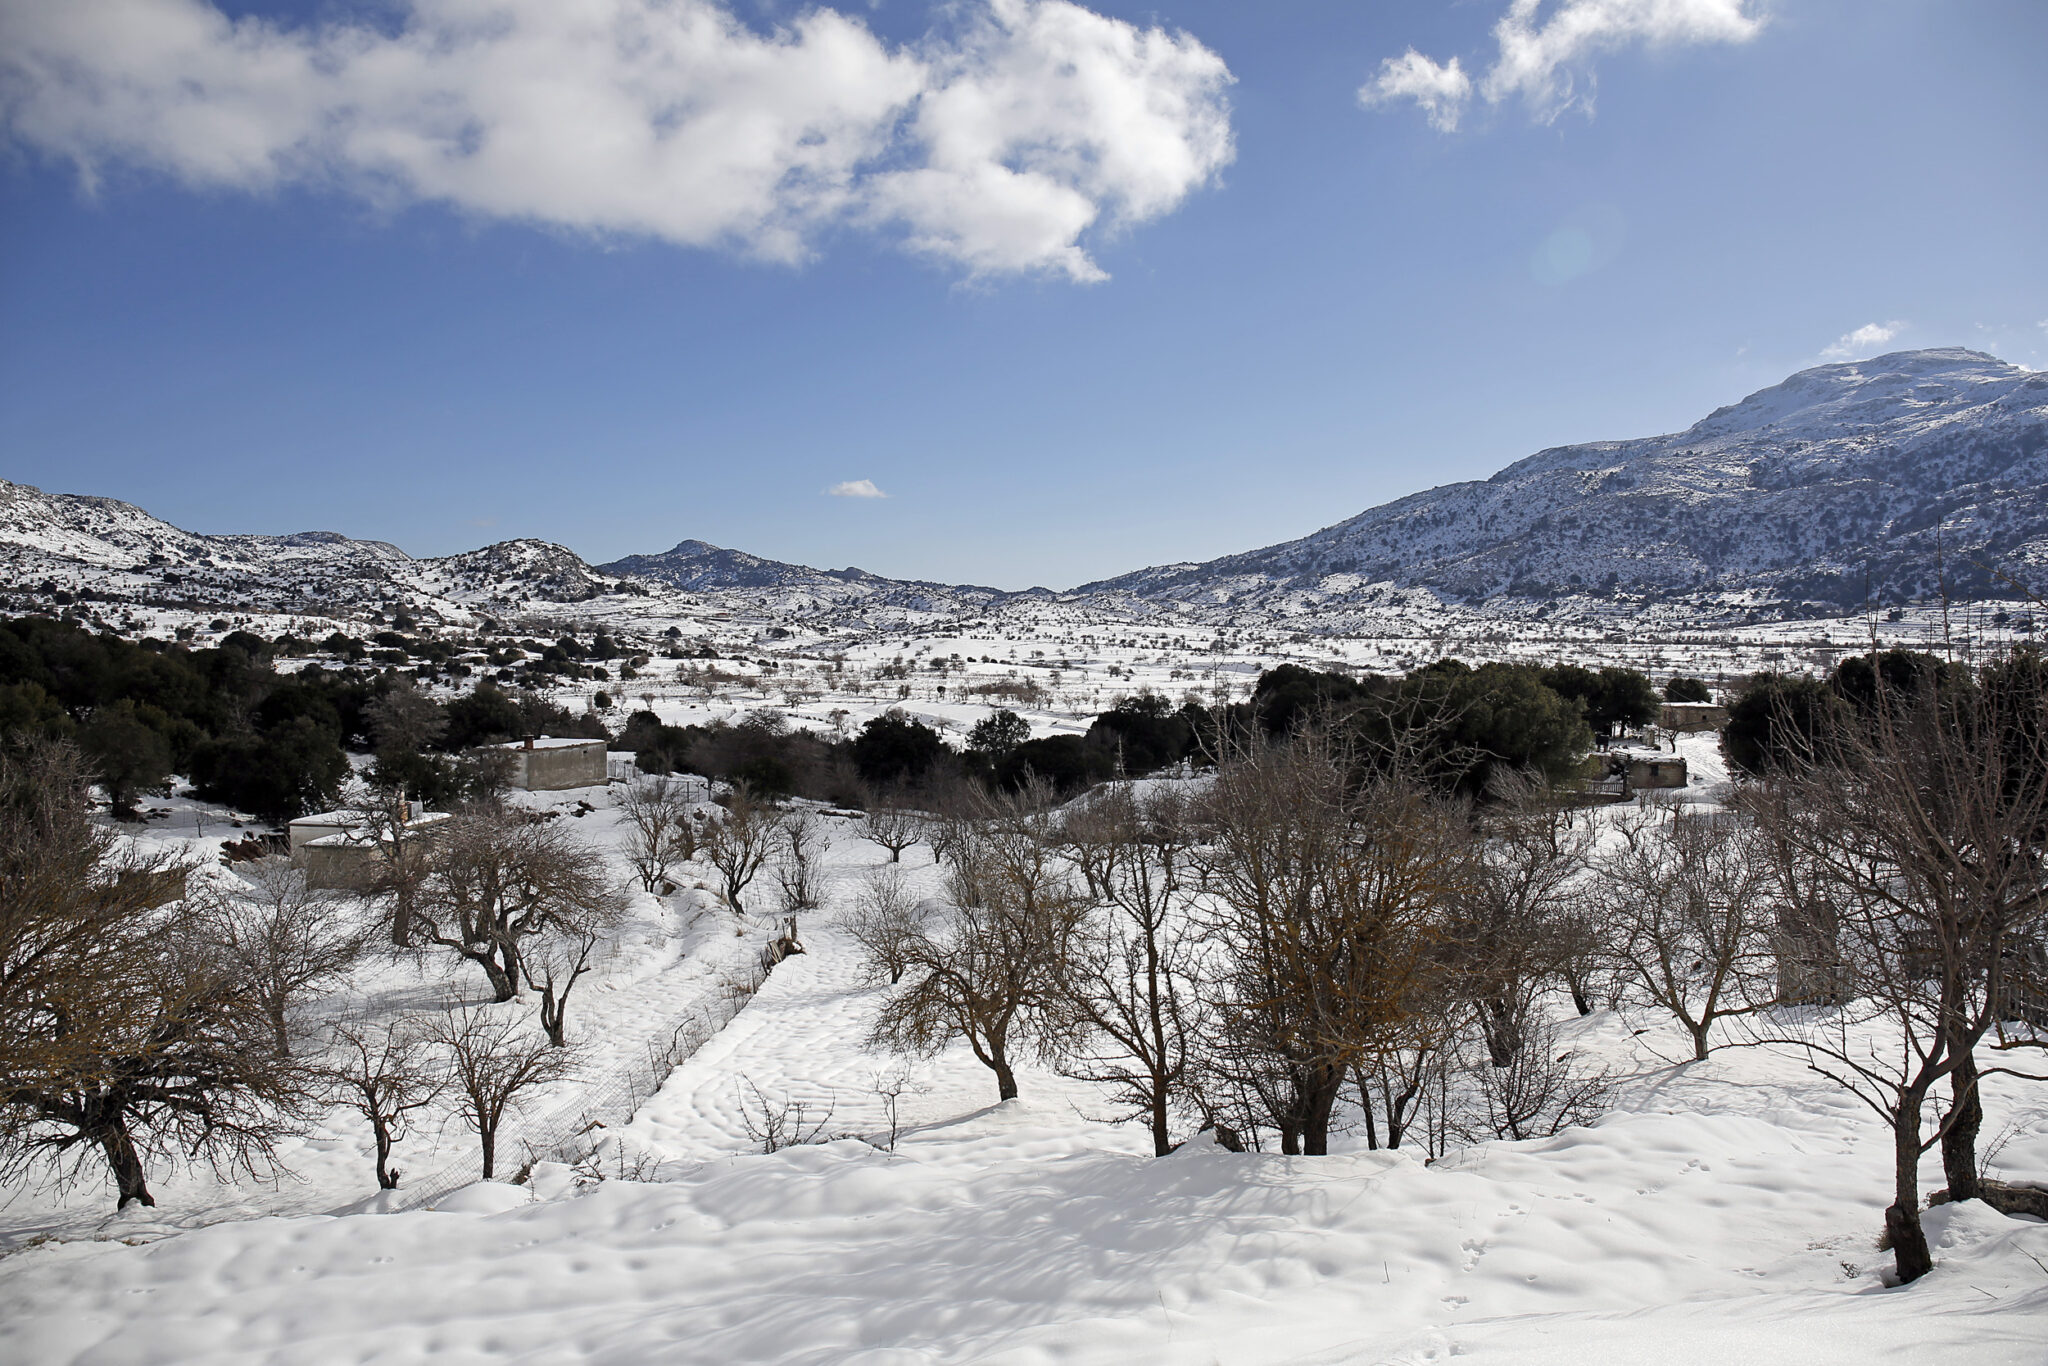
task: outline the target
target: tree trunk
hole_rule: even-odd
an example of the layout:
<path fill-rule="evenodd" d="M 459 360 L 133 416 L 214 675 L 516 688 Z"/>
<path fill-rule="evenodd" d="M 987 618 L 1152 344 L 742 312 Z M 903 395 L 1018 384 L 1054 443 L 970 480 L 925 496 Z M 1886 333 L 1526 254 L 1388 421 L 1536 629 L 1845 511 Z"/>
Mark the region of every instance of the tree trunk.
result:
<path fill-rule="evenodd" d="M 1897 1277 L 1901 1284 L 1911 1283 L 1932 1269 L 1931 1252 L 1919 1217 L 1918 1166 L 1920 1155 L 1919 1131 L 1924 1090 L 1907 1090 L 1894 1117 L 1895 1200 L 1885 1213 L 1886 1232 L 1894 1254 Z"/>
<path fill-rule="evenodd" d="M 496 1125 L 491 1125 L 479 1129 L 482 1159 L 481 1168 L 481 1177 L 487 1180 L 493 1178 L 495 1167 L 495 1153 Z"/>
<path fill-rule="evenodd" d="M 279 1058 L 290 1058 L 291 1052 L 286 1006 L 280 1002 L 268 1010 L 276 1047 Z"/>
<path fill-rule="evenodd" d="M 1940 1145 L 1949 1198 L 1954 1201 L 1980 1198 L 1982 1194 L 1976 1147 L 1984 1116 L 1979 1085 L 1979 1071 L 1973 1050 L 1960 1048 L 1956 1050 L 1957 1067 L 1951 1074 L 1952 1102 L 1944 1121 L 1945 1126 Z"/>
<path fill-rule="evenodd" d="M 413 933 L 413 916 L 411 890 L 402 884 L 395 894 L 393 914 L 391 924 L 391 943 L 398 947 L 411 947 Z"/>
<path fill-rule="evenodd" d="M 1591 1014 L 1593 1009 L 1585 984 L 1577 970 L 1567 967 L 1566 974 L 1566 984 L 1575 1008 L 1579 1016 L 1583 1017 Z"/>
<path fill-rule="evenodd" d="M 1019 1091 L 1012 1069 L 1003 1053 L 999 1050 L 994 1052 L 989 1065 L 996 1075 L 999 1091 L 999 1101 L 1007 1101 L 1017 1098 Z"/>
<path fill-rule="evenodd" d="M 550 985 L 544 988 L 540 1008 L 540 1020 L 551 1045 L 558 1048 L 566 1045 L 565 1031 L 566 991 L 559 999 Z"/>
<path fill-rule="evenodd" d="M 511 959 L 512 969 L 501 963 L 496 955 L 488 949 L 479 952 L 466 949 L 462 953 L 477 964 L 484 972 L 493 994 L 493 1003 L 502 1003 L 514 999 L 519 981 L 517 973 L 517 959 L 508 949 L 507 956 Z"/>
<path fill-rule="evenodd" d="M 1318 1069 L 1309 1077 L 1310 1091 L 1304 1098 L 1303 1153 L 1310 1156 L 1324 1156 L 1328 1154 L 1328 1139 L 1331 1120 L 1343 1081 L 1343 1072 L 1338 1068 Z"/>
<path fill-rule="evenodd" d="M 1380 1146 L 1378 1134 L 1374 1099 L 1363 1067 L 1354 1069 L 1354 1082 L 1358 1089 L 1369 1150 L 1377 1150 Z"/>
<path fill-rule="evenodd" d="M 1521 1030 L 1510 1002 L 1498 993 L 1489 993 L 1482 1002 L 1481 1021 L 1491 1064 L 1496 1070 L 1512 1066 L 1521 1047 Z"/>
<path fill-rule="evenodd" d="M 143 1165 L 125 1124 L 120 1119 L 112 1119 L 99 1128 L 98 1139 L 117 1183 L 117 1212 L 133 1201 L 152 1208 L 157 1204 L 147 1186 Z"/>
<path fill-rule="evenodd" d="M 1150 1107 L 1150 1123 L 1155 1146 L 1155 1156 L 1164 1156 L 1170 1153 L 1173 1147 L 1170 1136 L 1167 1097 L 1167 1089 L 1163 1079 L 1155 1076 L 1153 1080 L 1153 1091 Z"/>
<path fill-rule="evenodd" d="M 398 1173 L 387 1166 L 392 1144 L 389 1129 L 381 1117 L 372 1116 L 372 1124 L 376 1153 L 376 1170 L 379 1188 L 383 1190 L 396 1190 L 398 1183 Z"/>
<path fill-rule="evenodd" d="M 1710 1054 L 1709 1038 L 1710 1021 L 1690 1027 L 1695 1049 L 1695 1061 L 1706 1061 Z"/>

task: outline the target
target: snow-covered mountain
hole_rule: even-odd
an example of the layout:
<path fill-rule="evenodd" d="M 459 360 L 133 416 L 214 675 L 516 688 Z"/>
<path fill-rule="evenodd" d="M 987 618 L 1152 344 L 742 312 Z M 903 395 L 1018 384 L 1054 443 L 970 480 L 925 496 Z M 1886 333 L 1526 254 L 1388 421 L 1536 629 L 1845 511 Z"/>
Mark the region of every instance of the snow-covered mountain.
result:
<path fill-rule="evenodd" d="M 0 480 L 0 562 L 16 606 L 59 594 L 200 613 L 236 610 L 350 619 L 396 609 L 422 621 L 566 614 L 621 625 L 728 621 L 743 629 L 862 635 L 982 619 L 1042 623 L 1172 618 L 1190 623 L 1365 633 L 1447 615 L 1502 619 L 1639 617 L 1693 623 L 1851 613 L 1866 603 L 2012 597 L 2014 580 L 2039 590 L 2048 579 L 2048 376 L 1963 349 L 1936 349 L 1805 370 L 1671 435 L 1552 448 L 1524 459 L 1489 479 L 1418 492 L 1297 540 L 1204 563 L 1157 566 L 1060 593 L 889 579 L 854 568 L 821 571 L 686 539 L 668 551 L 592 566 L 559 544 L 518 539 L 447 557 L 415 560 L 393 545 L 317 531 L 283 536 L 193 534 L 113 499 L 51 494 Z"/>
<path fill-rule="evenodd" d="M 0 480 L 0 571 L 15 592 L 46 600 L 60 593 L 86 599 L 200 613 L 261 612 L 350 621 L 390 608 L 424 621 L 467 621 L 478 613 L 517 613 L 536 604 L 577 604 L 612 595 L 646 596 L 649 586 L 594 571 L 567 548 L 536 540 L 514 540 L 447 557 L 415 559 L 391 543 L 352 539 L 330 531 L 269 535 L 190 533 L 127 503 L 105 498 L 53 494 Z"/>
<path fill-rule="evenodd" d="M 801 617 L 853 612 L 874 617 L 892 614 L 951 616 L 984 612 L 1015 600 L 1045 601 L 1055 596 L 1044 588 L 1013 592 L 978 586 L 890 579 L 853 567 L 828 571 L 764 558 L 697 540 L 685 540 L 663 554 L 631 556 L 599 566 L 603 573 L 649 580 L 685 590 L 735 600 L 757 611 Z"/>
<path fill-rule="evenodd" d="M 1809 369 L 1718 411 L 1679 434 L 1550 448 L 1481 481 L 1443 486 L 1375 508 L 1301 539 L 1204 563 L 1161 566 L 1082 586 L 1078 594 L 1123 596 L 1215 613 L 1295 617 L 1386 605 L 1404 590 L 1424 590 L 1455 603 L 1508 605 L 1567 598 L 1695 604 L 1713 611 L 1745 604 L 1794 615 L 1929 598 L 1943 588 L 1959 598 L 2011 596 L 2002 574 L 2036 581 L 2048 563 L 2048 377 L 1969 350 L 1937 348 Z"/>

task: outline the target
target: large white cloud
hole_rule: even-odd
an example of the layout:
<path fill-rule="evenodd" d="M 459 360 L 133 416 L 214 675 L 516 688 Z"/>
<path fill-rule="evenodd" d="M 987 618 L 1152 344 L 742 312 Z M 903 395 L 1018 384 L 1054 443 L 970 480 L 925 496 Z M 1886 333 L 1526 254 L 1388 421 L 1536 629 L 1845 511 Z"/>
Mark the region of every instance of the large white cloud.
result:
<path fill-rule="evenodd" d="M 343 24 L 312 29 L 225 15 L 208 0 L 0 0 L 0 112 L 12 141 L 73 162 L 89 182 L 110 164 L 161 170 L 193 185 L 255 190 L 304 181 L 337 185 L 383 202 L 440 201 L 480 214 L 802 260 L 825 228 L 852 223 L 901 235 L 911 247 L 980 273 L 1052 271 L 1083 280 L 1101 276 L 1086 248 L 1089 235 L 1164 215 L 1232 159 L 1225 63 L 1192 37 L 1105 18 L 1064 0 L 985 0 L 949 31 L 908 47 L 887 45 L 856 18 L 819 8 L 768 34 L 748 28 L 717 0 L 403 0 L 401 21 L 385 29 Z"/>
<path fill-rule="evenodd" d="M 1629 45 L 1662 46 L 1748 42 L 1763 29 L 1762 0 L 1556 0 L 1545 13 L 1545 0 L 1515 0 L 1493 29 L 1498 53 L 1475 85 L 1454 58 L 1443 64 L 1413 50 L 1384 61 L 1375 77 L 1358 90 L 1360 101 L 1370 107 L 1413 99 L 1434 126 L 1447 132 L 1455 128 L 1475 92 L 1492 105 L 1519 96 L 1539 120 L 1550 121 L 1572 106 L 1591 108 L 1592 58 Z"/>

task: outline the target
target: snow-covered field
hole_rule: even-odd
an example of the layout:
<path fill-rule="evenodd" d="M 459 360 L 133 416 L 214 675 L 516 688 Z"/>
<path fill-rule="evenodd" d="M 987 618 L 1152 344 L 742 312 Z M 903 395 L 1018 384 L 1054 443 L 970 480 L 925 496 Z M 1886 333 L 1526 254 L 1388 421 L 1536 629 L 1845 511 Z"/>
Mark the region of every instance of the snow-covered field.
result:
<path fill-rule="evenodd" d="M 1875 1240 L 1888 1194 L 1889 1138 L 1874 1118 L 1785 1050 L 1728 1047 L 1695 1064 L 1680 1033 L 1641 1009 L 1563 1021 L 1559 1042 L 1623 1076 L 1613 1109 L 1597 1123 L 1536 1141 L 1480 1143 L 1428 1164 L 1410 1152 L 1370 1151 L 1351 1133 L 1324 1159 L 1228 1153 L 1199 1140 L 1159 1160 L 1140 1131 L 1101 1124 L 1102 1094 L 1041 1068 L 1021 1069 L 1022 1098 L 997 1106 L 991 1077 L 963 1048 L 914 1063 L 870 1053 L 863 1040 L 877 999 L 840 924 L 868 871 L 889 858 L 850 822 L 825 817 L 833 837 L 825 907 L 803 919 L 806 953 L 779 966 L 741 1011 L 602 1142 L 594 1173 L 543 1163 L 525 1185 L 473 1185 L 412 1212 L 336 1214 L 373 1193 L 367 1136 L 340 1111 L 283 1154 L 298 1178 L 273 1187 L 188 1176 L 156 1181 L 160 1209 L 113 1216 L 105 1189 L 19 1191 L 0 1213 L 0 1359 L 10 1363 L 611 1363 L 1238 1362 L 1727 1363 L 2038 1363 L 2048 1358 L 2048 1227 L 1969 1204 L 1928 1214 L 1938 1268 L 1912 1287 L 1888 1288 Z M 629 1063 L 672 1018 L 710 997 L 765 933 L 689 888 L 674 898 L 638 897 L 626 943 L 575 1001 L 570 1031 L 587 1051 L 584 1073 L 530 1109 L 549 1113 Z M 2006 1134 L 1991 1169 L 2016 1179 L 2048 1174 L 2048 1088 L 1994 1080 L 1985 1135 Z M 801 1106 L 826 1141 L 763 1155 L 747 1133 L 755 1094 Z M 352 989 L 389 1010 L 439 1000 L 447 974 L 380 961 Z M 412 1173 L 460 1162 L 472 1140 L 453 1122 L 408 1142 L 398 1159 Z M 579 836 L 612 841 L 616 817 L 599 789 L 538 799 L 598 808 L 574 822 Z M 912 885 L 937 890 L 929 847 L 904 854 Z M 1698 777 L 1716 780 L 1705 740 L 1684 742 Z M 901 1092 L 892 1151 L 886 1089 Z"/>

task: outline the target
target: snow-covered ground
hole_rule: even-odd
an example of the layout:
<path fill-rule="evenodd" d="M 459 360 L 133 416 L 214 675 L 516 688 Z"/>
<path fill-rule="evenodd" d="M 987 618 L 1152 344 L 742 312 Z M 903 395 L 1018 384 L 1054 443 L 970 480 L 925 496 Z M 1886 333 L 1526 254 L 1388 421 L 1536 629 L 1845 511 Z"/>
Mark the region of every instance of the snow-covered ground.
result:
<path fill-rule="evenodd" d="M 871 1052 L 864 1040 L 876 1001 L 840 923 L 869 872 L 889 858 L 850 822 L 825 818 L 833 838 L 825 907 L 803 919 L 806 953 L 779 966 L 737 1016 L 603 1141 L 603 1180 L 542 1164 L 527 1184 L 471 1187 L 411 1213 L 334 1215 L 372 1191 L 366 1138 L 340 1112 L 285 1154 L 300 1179 L 275 1189 L 160 1178 L 161 1209 L 111 1217 L 105 1191 L 19 1192 L 0 1217 L 14 1236 L 0 1266 L 0 1361 L 42 1364 L 599 1363 L 1253 1362 L 1476 1363 L 2038 1363 L 2048 1357 L 2048 1227 L 1969 1204 L 1928 1214 L 1939 1266 L 1912 1287 L 1888 1288 L 1875 1240 L 1889 1188 L 1887 1135 L 1873 1117 L 1785 1050 L 1726 1047 L 1697 1064 L 1679 1033 L 1641 1009 L 1562 1022 L 1560 1042 L 1624 1078 L 1600 1122 L 1537 1141 L 1481 1143 L 1428 1164 L 1410 1152 L 1367 1151 L 1355 1132 L 1323 1159 L 1228 1153 L 1199 1141 L 1156 1160 L 1143 1133 L 1102 1123 L 1102 1094 L 1043 1068 L 1021 1068 L 1022 1098 L 997 1106 L 991 1077 L 963 1048 L 910 1064 Z M 576 1000 L 570 1027 L 601 1075 L 753 948 L 728 912 L 691 893 L 638 901 L 630 940 Z M 1992 1082 L 1986 1136 L 2003 1135 L 1993 1174 L 2048 1175 L 2048 1088 Z M 747 1131 L 762 1098 L 801 1106 L 826 1141 L 762 1155 Z M 379 964 L 355 990 L 390 1001 L 445 989 L 408 964 Z M 459 1160 L 469 1136 L 451 1124 L 400 1153 L 409 1170 Z M 541 799 L 594 804 L 577 833 L 608 841 L 615 818 L 596 789 Z M 939 887 L 929 847 L 906 851 L 903 874 L 919 891 Z M 1705 779 L 1711 740 L 1686 740 L 1683 749 Z M 883 1090 L 900 1092 L 894 1147 Z"/>

